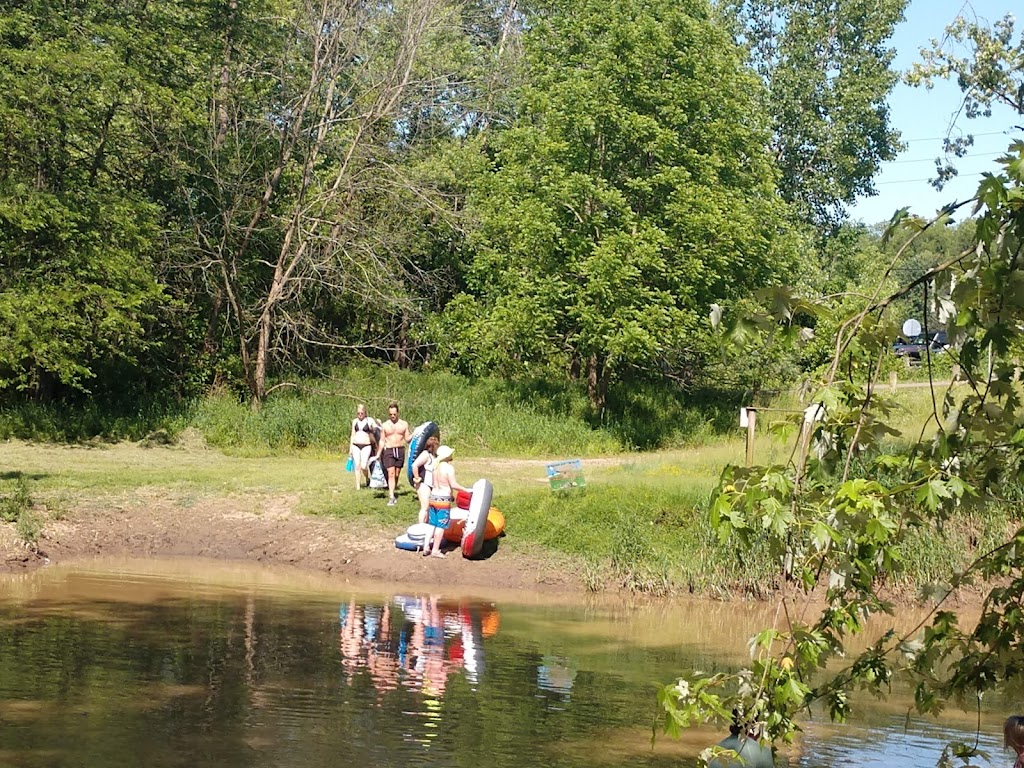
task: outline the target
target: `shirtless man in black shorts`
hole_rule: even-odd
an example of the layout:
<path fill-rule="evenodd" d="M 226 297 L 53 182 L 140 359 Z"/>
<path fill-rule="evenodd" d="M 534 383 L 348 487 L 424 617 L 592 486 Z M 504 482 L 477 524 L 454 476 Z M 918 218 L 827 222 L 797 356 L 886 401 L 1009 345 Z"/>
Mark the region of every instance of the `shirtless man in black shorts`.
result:
<path fill-rule="evenodd" d="M 391 506 L 396 504 L 396 490 L 405 458 L 405 446 L 411 439 L 411 433 L 407 422 L 399 418 L 399 410 L 397 402 L 391 402 L 388 408 L 389 419 L 381 425 L 381 439 L 377 454 L 377 458 L 383 462 L 383 466 L 386 472 L 389 491 L 389 499 L 386 505 Z"/>

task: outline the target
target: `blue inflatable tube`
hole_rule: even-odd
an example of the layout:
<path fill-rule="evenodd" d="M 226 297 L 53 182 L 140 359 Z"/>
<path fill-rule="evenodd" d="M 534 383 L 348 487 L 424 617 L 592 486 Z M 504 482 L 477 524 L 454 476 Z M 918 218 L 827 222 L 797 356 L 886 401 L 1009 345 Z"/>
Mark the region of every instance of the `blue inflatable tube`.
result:
<path fill-rule="evenodd" d="M 407 551 L 419 551 L 423 549 L 425 543 L 423 539 L 415 540 L 411 539 L 407 534 L 402 534 L 395 538 L 395 547 Z"/>
<path fill-rule="evenodd" d="M 407 477 L 410 484 L 415 487 L 413 480 L 413 464 L 418 456 L 423 452 L 426 441 L 429 437 L 434 436 L 440 438 L 440 433 L 438 425 L 431 421 L 427 421 L 415 428 L 410 441 L 407 459 Z"/>

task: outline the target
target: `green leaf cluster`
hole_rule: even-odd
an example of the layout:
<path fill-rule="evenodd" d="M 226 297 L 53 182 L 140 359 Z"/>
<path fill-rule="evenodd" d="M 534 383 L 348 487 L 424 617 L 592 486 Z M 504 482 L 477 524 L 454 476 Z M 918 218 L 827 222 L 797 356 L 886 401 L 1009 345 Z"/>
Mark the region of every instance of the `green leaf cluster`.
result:
<path fill-rule="evenodd" d="M 512 376 L 558 371 L 587 380 L 593 405 L 601 409 L 609 384 L 640 371 L 658 370 L 706 331 L 701 319 L 708 303 L 781 278 L 794 262 L 787 246 L 787 209 L 775 193 L 776 173 L 765 147 L 768 132 L 754 96 L 760 88 L 708 7 L 699 0 L 683 3 L 618 0 L 614 3 L 550 4 L 524 35 L 527 78 L 519 93 L 519 111 L 511 125 L 480 147 L 491 159 L 491 168 L 472 189 L 468 202 L 481 224 L 470 240 L 472 260 L 467 270 L 467 291 L 449 308 L 448 325 L 464 339 L 457 351 L 471 371 L 493 371 Z"/>
<path fill-rule="evenodd" d="M 970 509 L 977 516 L 1015 502 L 1006 497 L 1024 481 L 1024 415 L 1021 411 L 1018 356 L 1024 324 L 1024 291 L 1020 291 L 1024 246 L 1024 143 L 1015 142 L 999 163 L 1004 170 L 983 180 L 975 200 L 976 220 L 970 247 L 926 269 L 906 286 L 842 317 L 834 340 L 835 358 L 819 383 L 810 409 L 794 421 L 798 437 L 791 462 L 780 466 L 726 467 L 711 506 L 711 523 L 722 539 L 746 546 L 766 540 L 778 564 L 779 584 L 788 593 L 786 621 L 754 638 L 756 687 L 749 684 L 751 670 L 714 683 L 726 691 L 712 706 L 691 705 L 686 719 L 715 718 L 722 707 L 740 709 L 774 739 L 789 740 L 798 726 L 798 711 L 812 702 L 822 701 L 834 719 L 847 717 L 851 692 L 861 689 L 882 696 L 898 676 L 911 682 L 918 711 L 935 714 L 951 703 L 967 705 L 1024 673 L 1018 651 L 1024 632 L 1020 601 L 1024 591 L 1024 530 L 983 552 L 938 593 L 939 607 L 956 588 L 979 582 L 988 589 L 980 618 L 970 627 L 961 627 L 957 614 L 937 607 L 931 618 L 909 629 L 896 623 L 860 652 L 850 653 L 851 638 L 864 632 L 869 617 L 893 613 L 885 589 L 900 569 L 902 541 L 919 527 L 940 528 L 956 510 Z M 919 431 L 908 435 L 891 426 L 895 403 L 882 396 L 877 383 L 891 338 L 886 313 L 907 293 L 924 284 L 943 309 L 950 350 L 959 372 L 945 386 L 932 381 L 933 409 Z M 732 342 L 758 344 L 796 305 L 792 292 L 777 291 L 773 310 L 733 323 Z M 897 215 L 892 227 L 911 233 L 894 257 L 897 261 L 931 227 L 941 223 L 945 213 L 932 223 Z M 796 601 L 825 600 L 813 621 L 802 623 Z M 842 358 L 861 358 L 863 374 L 843 380 Z M 974 751 L 951 746 L 944 760 L 970 760 Z M 676 705 L 667 697 L 661 701 L 674 718 Z M 694 687 L 703 676 L 694 675 L 686 683 Z"/>

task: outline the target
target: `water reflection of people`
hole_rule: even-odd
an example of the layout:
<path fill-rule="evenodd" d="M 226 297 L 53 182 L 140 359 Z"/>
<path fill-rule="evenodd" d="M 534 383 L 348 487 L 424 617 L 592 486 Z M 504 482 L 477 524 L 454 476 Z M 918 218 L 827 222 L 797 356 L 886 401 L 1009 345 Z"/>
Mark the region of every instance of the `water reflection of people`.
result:
<path fill-rule="evenodd" d="M 366 665 L 363 656 L 363 608 L 353 597 L 347 605 L 342 605 L 339 611 L 340 628 L 339 645 L 342 656 L 343 666 L 348 670 L 353 671 L 358 668 Z"/>
<path fill-rule="evenodd" d="M 397 688 L 399 684 L 399 667 L 396 653 L 393 647 L 391 625 L 391 604 L 384 604 L 381 610 L 380 620 L 375 635 L 368 639 L 367 650 L 367 666 L 377 694 L 379 703 L 384 694 Z"/>
<path fill-rule="evenodd" d="M 449 660 L 445 658 L 445 628 L 442 614 L 438 606 L 438 599 L 435 595 L 421 599 L 422 611 L 422 631 L 420 635 L 423 641 L 417 650 L 419 654 L 418 670 L 422 676 L 421 689 L 425 696 L 439 700 L 443 697 L 446 688 L 448 676 L 452 668 Z"/>
<path fill-rule="evenodd" d="M 339 609 L 340 629 L 339 644 L 344 668 L 352 675 L 358 668 L 366 668 L 380 703 L 385 694 L 401 686 L 422 693 L 429 718 L 436 727 L 440 708 L 451 672 L 463 669 L 468 682 L 475 686 L 483 669 L 483 616 L 489 616 L 493 634 L 497 627 L 497 615 L 493 607 L 486 610 L 472 603 L 449 604 L 434 595 L 413 597 L 398 597 L 384 605 L 360 604 L 353 598 Z"/>

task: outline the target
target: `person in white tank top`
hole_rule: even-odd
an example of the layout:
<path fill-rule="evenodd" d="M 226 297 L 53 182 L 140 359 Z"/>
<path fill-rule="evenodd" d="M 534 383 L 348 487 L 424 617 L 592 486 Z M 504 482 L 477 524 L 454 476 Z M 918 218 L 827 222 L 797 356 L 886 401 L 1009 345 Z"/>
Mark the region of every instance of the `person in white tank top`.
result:
<path fill-rule="evenodd" d="M 420 508 L 418 522 L 425 523 L 427 518 L 430 495 L 433 484 L 433 474 L 435 457 L 440 444 L 437 436 L 431 436 L 426 441 L 423 449 L 412 465 L 412 471 L 413 481 L 420 504 Z"/>

